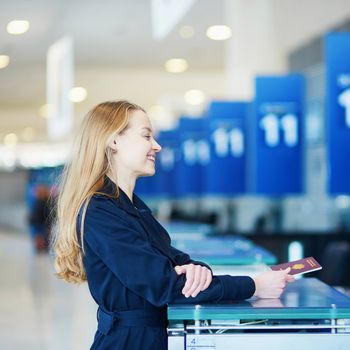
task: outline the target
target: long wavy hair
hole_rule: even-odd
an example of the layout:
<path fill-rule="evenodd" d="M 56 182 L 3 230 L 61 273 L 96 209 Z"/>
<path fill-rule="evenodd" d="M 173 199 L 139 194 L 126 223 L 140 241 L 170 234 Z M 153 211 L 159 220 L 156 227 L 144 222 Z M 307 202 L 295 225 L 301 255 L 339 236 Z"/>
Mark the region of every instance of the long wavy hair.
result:
<path fill-rule="evenodd" d="M 83 121 L 75 142 L 71 158 L 63 171 L 58 188 L 58 197 L 55 214 L 56 218 L 51 243 L 52 250 L 55 254 L 55 267 L 58 277 L 68 282 L 80 284 L 86 280 L 86 274 L 83 264 L 83 258 L 84 250 L 82 245 L 84 232 L 84 220 L 87 206 L 91 198 L 103 186 L 104 178 L 107 174 L 111 174 L 114 180 L 116 179 L 115 172 L 112 161 L 112 151 L 108 145 L 115 135 L 123 132 L 127 127 L 131 112 L 137 110 L 143 110 L 140 106 L 121 100 L 101 103 L 88 112 Z M 82 217 L 79 238 L 77 231 L 77 216 L 83 205 Z M 118 190 L 113 196 L 118 198 Z"/>

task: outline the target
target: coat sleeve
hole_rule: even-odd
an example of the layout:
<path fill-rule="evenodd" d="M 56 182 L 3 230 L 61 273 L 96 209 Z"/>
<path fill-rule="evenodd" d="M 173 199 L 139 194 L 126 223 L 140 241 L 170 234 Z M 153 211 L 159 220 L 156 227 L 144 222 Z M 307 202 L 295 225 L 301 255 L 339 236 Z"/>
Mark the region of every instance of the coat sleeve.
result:
<path fill-rule="evenodd" d="M 159 253 L 142 234 L 132 227 L 129 215 L 123 211 L 118 209 L 112 204 L 108 204 L 108 200 L 98 199 L 92 199 L 89 204 L 85 218 L 84 227 L 84 244 L 88 244 L 126 288 L 145 299 L 155 306 L 163 306 L 170 303 L 191 303 L 227 300 L 239 300 L 251 297 L 255 291 L 254 281 L 248 276 L 214 276 L 211 284 L 205 291 L 201 292 L 194 298 L 185 298 L 181 292 L 185 282 L 185 275 L 178 276 L 175 271 L 169 258 Z"/>

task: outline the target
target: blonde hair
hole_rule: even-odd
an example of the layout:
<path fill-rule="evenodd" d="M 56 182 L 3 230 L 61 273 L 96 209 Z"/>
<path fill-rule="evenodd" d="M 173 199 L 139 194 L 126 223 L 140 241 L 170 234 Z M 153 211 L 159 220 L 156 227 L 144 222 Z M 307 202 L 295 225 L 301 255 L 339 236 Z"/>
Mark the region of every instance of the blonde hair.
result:
<path fill-rule="evenodd" d="M 115 180 L 112 164 L 112 151 L 108 145 L 111 140 L 115 135 L 124 131 L 127 127 L 131 111 L 144 109 L 127 101 L 122 100 L 101 103 L 88 112 L 84 119 L 73 149 L 73 153 L 70 161 L 64 168 L 59 186 L 59 190 L 56 211 L 56 223 L 51 243 L 55 256 L 55 267 L 58 277 L 72 283 L 81 283 L 87 280 L 83 262 L 83 240 L 84 232 L 83 227 L 86 210 L 89 200 L 103 185 L 105 175 L 110 172 Z M 84 204 L 80 229 L 80 236 L 78 239 L 77 226 L 77 219 L 79 211 Z M 118 197 L 118 190 L 113 196 Z"/>

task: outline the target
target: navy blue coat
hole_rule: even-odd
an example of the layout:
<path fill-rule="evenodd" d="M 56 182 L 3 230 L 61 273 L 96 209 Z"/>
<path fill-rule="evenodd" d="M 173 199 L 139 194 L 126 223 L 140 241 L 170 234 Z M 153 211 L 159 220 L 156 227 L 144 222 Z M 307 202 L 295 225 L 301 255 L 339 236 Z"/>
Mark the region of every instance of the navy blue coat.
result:
<path fill-rule="evenodd" d="M 218 302 L 224 300 L 239 300 L 251 297 L 255 291 L 254 281 L 248 276 L 236 277 L 226 275 L 213 277 L 211 284 L 206 290 L 201 292 L 194 298 L 186 298 L 181 292 L 186 280 L 185 275 L 177 276 L 174 266 L 192 263 L 206 265 L 203 263 L 194 261 L 186 254 L 172 247 L 170 238 L 167 232 L 153 216 L 150 210 L 141 199 L 134 195 L 132 202 L 121 189 L 120 196 L 116 199 L 99 193 L 94 195 L 88 204 L 84 224 L 84 245 L 85 253 L 83 259 L 90 291 L 99 308 L 98 317 L 98 329 L 91 349 L 115 350 L 120 349 L 167 349 L 166 318 L 166 306 L 170 303 L 187 303 Z M 115 193 L 115 185 L 107 176 L 104 186 L 99 192 L 110 194 Z M 78 215 L 78 232 L 81 219 Z"/>

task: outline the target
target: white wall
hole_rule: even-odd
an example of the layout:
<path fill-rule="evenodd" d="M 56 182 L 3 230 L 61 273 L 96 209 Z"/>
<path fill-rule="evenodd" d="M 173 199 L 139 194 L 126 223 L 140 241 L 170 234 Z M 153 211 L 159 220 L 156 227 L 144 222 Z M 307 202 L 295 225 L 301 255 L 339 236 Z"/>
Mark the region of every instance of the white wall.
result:
<path fill-rule="evenodd" d="M 225 62 L 227 91 L 232 97 L 240 99 L 251 99 L 254 95 L 254 77 L 258 74 L 277 74 L 286 72 L 288 54 L 299 47 L 306 44 L 311 40 L 325 33 L 350 17 L 350 0 L 225 0 L 225 10 L 226 23 L 232 28 L 233 35 L 231 39 L 226 42 L 226 53 Z"/>
<path fill-rule="evenodd" d="M 272 0 L 273 6 L 275 26 L 276 42 L 286 53 L 305 44 L 309 41 L 318 36 L 323 35 L 323 33 L 340 24 L 350 17 L 350 0 Z"/>

